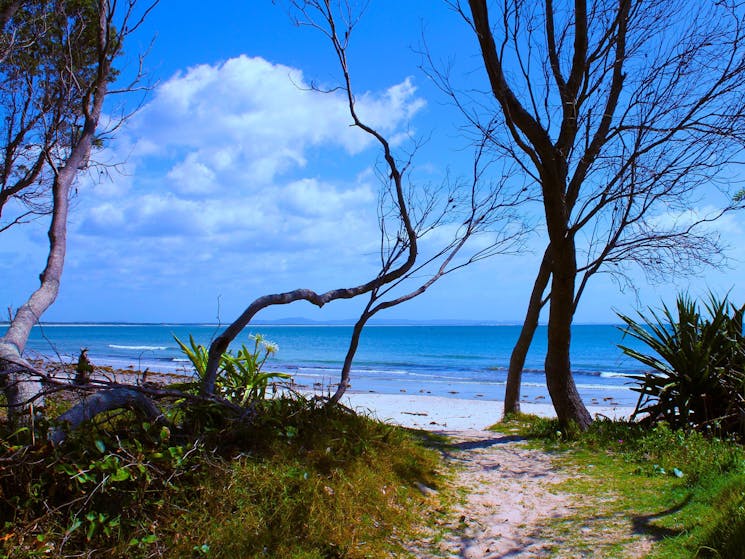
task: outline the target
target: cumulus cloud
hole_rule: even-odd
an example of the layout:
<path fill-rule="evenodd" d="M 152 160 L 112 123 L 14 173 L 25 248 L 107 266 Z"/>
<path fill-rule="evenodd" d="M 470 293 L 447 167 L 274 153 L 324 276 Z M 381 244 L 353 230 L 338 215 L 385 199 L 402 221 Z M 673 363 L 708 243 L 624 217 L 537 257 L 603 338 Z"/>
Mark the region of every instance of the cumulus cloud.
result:
<path fill-rule="evenodd" d="M 139 136 L 134 153 L 144 156 L 179 154 L 213 170 L 225 170 L 241 165 L 254 181 L 267 182 L 289 169 L 305 165 L 308 149 L 315 146 L 336 145 L 350 154 L 359 153 L 373 142 L 369 136 L 351 126 L 345 97 L 341 92 L 323 93 L 313 91 L 300 70 L 262 60 L 241 55 L 218 66 L 199 65 L 173 77 L 158 88 L 152 101 L 136 117 L 133 126 Z M 424 106 L 410 78 L 382 92 L 361 94 L 359 102 L 359 111 L 371 125 L 386 132 L 394 132 L 413 117 Z M 179 173 L 176 166 L 171 172 Z"/>
<path fill-rule="evenodd" d="M 216 180 L 216 173 L 206 164 L 198 160 L 196 153 L 189 153 L 185 159 L 175 164 L 166 175 L 173 191 L 186 195 L 205 195 L 215 191 L 219 186 Z"/>
<path fill-rule="evenodd" d="M 112 148 L 126 163 L 121 175 L 113 175 L 113 184 L 88 190 L 75 227 L 79 249 L 88 251 L 87 264 L 101 270 L 112 266 L 129 275 L 137 268 L 168 277 L 178 274 L 205 273 L 206 268 L 221 269 L 222 282 L 227 268 L 245 263 L 265 274 L 295 274 L 336 261 L 347 267 L 362 255 L 374 256 L 378 246 L 377 183 L 370 169 L 376 157 L 372 138 L 352 126 L 345 97 L 339 92 L 327 94 L 312 91 L 301 70 L 242 55 L 215 66 L 199 65 L 172 77 L 157 88 L 151 101 L 134 117 Z M 359 94 L 359 112 L 368 123 L 391 136 L 401 135 L 424 105 L 410 79 L 382 91 Z"/>
<path fill-rule="evenodd" d="M 359 101 L 358 110 L 361 117 L 384 131 L 390 132 L 395 130 L 399 127 L 401 122 L 408 122 L 420 110 L 425 106 L 425 100 L 415 97 L 416 90 L 411 79 L 407 78 L 404 82 L 391 87 L 382 95 L 365 94 Z"/>

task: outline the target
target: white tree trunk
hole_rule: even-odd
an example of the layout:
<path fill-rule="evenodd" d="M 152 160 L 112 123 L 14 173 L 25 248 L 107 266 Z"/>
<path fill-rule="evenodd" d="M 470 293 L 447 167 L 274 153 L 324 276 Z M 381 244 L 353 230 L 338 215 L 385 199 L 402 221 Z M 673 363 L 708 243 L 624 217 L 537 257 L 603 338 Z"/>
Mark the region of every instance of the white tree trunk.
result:
<path fill-rule="evenodd" d="M 23 360 L 22 356 L 32 328 L 55 300 L 58 294 L 65 258 L 70 191 L 79 171 L 85 168 L 88 163 L 107 90 L 113 56 L 118 48 L 110 41 L 109 8 L 108 0 L 99 0 L 99 61 L 96 76 L 89 88 L 81 106 L 84 122 L 77 142 L 70 146 L 69 155 L 62 166 L 54 169 L 55 175 L 52 187 L 53 203 L 52 216 L 48 234 L 50 243 L 47 263 L 40 277 L 41 285 L 17 311 L 4 335 L 0 340 L 0 381 L 5 391 L 10 417 L 22 417 L 33 403 L 35 408 L 44 406 L 40 375 Z M 51 158 L 48 164 L 53 165 Z"/>
<path fill-rule="evenodd" d="M 5 390 L 10 416 L 20 416 L 34 402 L 36 407 L 44 407 L 41 380 L 38 375 L 25 361 L 22 357 L 31 330 L 43 314 L 54 302 L 58 294 L 66 250 L 67 218 L 69 206 L 69 192 L 76 175 L 78 165 L 83 164 L 92 144 L 93 134 L 83 136 L 65 165 L 55 177 L 53 188 L 53 212 L 49 232 L 50 247 L 46 265 L 40 277 L 41 285 L 17 311 L 6 333 L 0 340 L 0 372 L 4 377 Z"/>

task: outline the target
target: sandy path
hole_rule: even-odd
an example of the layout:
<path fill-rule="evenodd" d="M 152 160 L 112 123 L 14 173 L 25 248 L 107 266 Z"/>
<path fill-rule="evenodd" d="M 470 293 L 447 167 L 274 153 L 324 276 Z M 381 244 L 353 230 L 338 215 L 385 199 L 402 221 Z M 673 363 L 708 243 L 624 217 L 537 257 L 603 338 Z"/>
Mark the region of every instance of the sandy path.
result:
<path fill-rule="evenodd" d="M 565 493 L 558 485 L 574 473 L 558 467 L 551 454 L 530 447 L 517 436 L 482 430 L 460 430 L 442 433 L 451 437 L 452 443 L 445 452 L 445 459 L 456 466 L 455 486 L 462 497 L 447 518 L 441 521 L 436 532 L 439 536 L 428 542 L 422 542 L 412 550 L 417 558 L 440 557 L 465 559 L 614 557 L 631 558 L 643 557 L 649 549 L 649 542 L 632 533 L 630 522 L 615 522 L 612 527 L 595 525 L 592 519 L 602 505 L 582 496 Z M 557 529 L 547 527 L 550 522 L 568 516 L 576 517 L 577 533 L 557 535 Z M 629 542 L 609 555 L 602 550 L 615 542 Z"/>
<path fill-rule="evenodd" d="M 530 449 L 517 437 L 489 431 L 468 430 L 464 431 L 443 432 L 454 442 L 446 454 L 446 460 L 455 464 L 457 469 L 455 482 L 460 492 L 465 492 L 463 502 L 456 504 L 453 516 L 445 526 L 444 539 L 437 544 L 438 551 L 446 557 L 459 557 L 467 559 L 513 557 L 535 557 L 548 550 L 547 543 L 540 537 L 541 529 L 549 519 L 564 515 L 567 511 L 567 497 L 552 490 L 552 486 L 564 480 L 566 476 L 553 471 L 550 456 L 543 452 Z M 423 550 L 416 554 L 425 557 Z"/>
<path fill-rule="evenodd" d="M 453 481 L 459 501 L 447 518 L 439 518 L 430 540 L 414 546 L 413 553 L 418 558 L 496 559 L 501 558 L 596 558 L 629 559 L 643 557 L 651 545 L 634 531 L 632 524 L 625 515 L 608 510 L 607 503 L 613 499 L 612 488 L 606 488 L 602 498 L 568 493 L 560 484 L 578 473 L 570 467 L 562 466 L 556 456 L 530 447 L 517 436 L 484 430 L 499 420 L 502 406 L 500 402 L 426 396 L 376 394 L 348 394 L 345 403 L 363 413 L 367 413 L 378 419 L 410 428 L 430 430 L 447 435 L 453 443 L 446 447 L 445 460 L 455 466 L 456 475 Z M 627 416 L 634 410 L 616 406 L 590 407 L 591 413 L 613 418 Z M 555 415 L 550 404 L 520 404 L 525 412 L 547 417 Z M 567 520 L 560 526 L 556 526 L 561 519 Z"/>

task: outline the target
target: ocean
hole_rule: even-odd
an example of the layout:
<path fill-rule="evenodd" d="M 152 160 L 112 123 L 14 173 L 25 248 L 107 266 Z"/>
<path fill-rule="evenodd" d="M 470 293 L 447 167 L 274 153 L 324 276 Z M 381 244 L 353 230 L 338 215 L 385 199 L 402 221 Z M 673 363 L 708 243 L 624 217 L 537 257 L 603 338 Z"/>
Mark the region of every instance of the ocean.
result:
<path fill-rule="evenodd" d="M 462 326 L 439 325 L 433 326 L 413 325 L 409 326 L 370 326 L 364 331 L 351 375 L 351 390 L 357 392 L 428 394 L 471 399 L 503 400 L 510 353 L 521 327 L 512 325 Z M 88 348 L 89 358 L 94 364 L 163 372 L 191 372 L 174 339 L 175 335 L 188 344 L 189 334 L 206 346 L 221 329 L 216 325 L 178 324 L 48 324 L 34 328 L 27 346 L 27 354 L 54 357 L 67 362 L 75 362 L 82 346 Z M 251 344 L 248 334 L 259 333 L 279 346 L 279 351 L 267 363 L 266 369 L 290 373 L 297 384 L 322 393 L 328 392 L 336 384 L 352 330 L 351 326 L 309 325 L 252 325 L 233 344 Z M 641 364 L 625 356 L 618 347 L 619 343 L 639 347 L 632 338 L 623 338 L 622 329 L 613 325 L 574 325 L 572 335 L 572 365 L 579 391 L 586 404 L 635 405 L 638 396 L 629 377 L 644 372 Z M 540 326 L 537 331 L 523 374 L 522 400 L 528 402 L 548 401 L 543 364 L 546 348 L 546 326 Z"/>

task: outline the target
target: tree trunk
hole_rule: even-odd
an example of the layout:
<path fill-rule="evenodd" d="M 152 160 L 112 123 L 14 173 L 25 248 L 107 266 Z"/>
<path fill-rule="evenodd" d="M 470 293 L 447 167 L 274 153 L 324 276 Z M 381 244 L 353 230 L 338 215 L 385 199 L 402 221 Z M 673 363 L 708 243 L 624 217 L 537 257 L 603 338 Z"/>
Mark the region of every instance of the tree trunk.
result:
<path fill-rule="evenodd" d="M 58 295 L 66 251 L 67 225 L 70 191 L 79 171 L 87 166 L 106 94 L 111 73 L 111 61 L 117 52 L 108 50 L 116 47 L 109 40 L 109 5 L 105 0 L 99 0 L 99 60 L 95 80 L 89 87 L 89 94 L 84 97 L 81 109 L 85 117 L 78 141 L 70 147 L 69 155 L 62 166 L 53 168 L 55 174 L 52 186 L 52 216 L 48 234 L 50 246 L 46 265 L 40 277 L 41 285 L 17 311 L 0 343 L 0 379 L 7 398 L 9 417 L 20 416 L 35 401 L 37 406 L 43 406 L 42 387 L 38 372 L 26 366 L 22 356 L 32 327 L 38 322 L 43 314 L 53 303 Z"/>
<path fill-rule="evenodd" d="M 69 192 L 76 175 L 78 161 L 73 168 L 69 162 L 55 177 L 53 188 L 53 212 L 49 232 L 50 248 L 45 268 L 40 277 L 41 285 L 17 311 L 5 334 L 0 340 L 0 375 L 2 375 L 10 417 L 20 416 L 34 400 L 37 407 L 43 407 L 44 403 L 40 378 L 27 365 L 22 355 L 32 328 L 38 321 L 42 315 L 54 302 L 58 294 L 66 250 L 67 219 L 69 206 Z M 88 141 L 92 141 L 92 134 Z"/>
<path fill-rule="evenodd" d="M 548 347 L 545 363 L 545 368 L 547 387 L 560 423 L 567 427 L 573 424 L 581 430 L 586 430 L 592 422 L 592 418 L 581 400 L 572 376 L 570 360 L 571 328 L 573 312 L 575 280 L 577 274 L 574 241 L 569 236 L 560 245 L 552 242 L 552 257 L 553 263 L 548 330 Z"/>
<path fill-rule="evenodd" d="M 525 360 L 536 330 L 541 311 L 544 305 L 543 296 L 551 275 L 550 244 L 545 252 L 534 284 L 526 314 L 518 339 L 511 354 L 505 392 L 504 415 L 520 413 L 520 396 L 522 372 L 524 368 Z"/>
<path fill-rule="evenodd" d="M 9 406 L 9 416 L 14 419 L 20 419 L 26 410 L 30 410 L 32 404 L 38 407 L 43 407 L 42 386 L 40 380 L 41 374 L 34 374 L 34 367 L 23 358 L 17 346 L 4 338 L 0 338 L 0 385 L 3 389 Z"/>
<path fill-rule="evenodd" d="M 347 354 L 346 354 L 342 369 L 338 386 L 335 392 L 329 400 L 328 405 L 332 406 L 337 404 L 344 395 L 350 384 L 349 380 L 354 357 L 358 348 L 359 342 L 363 329 L 371 315 L 367 313 L 369 309 L 365 309 L 359 320 L 355 323 Z"/>

